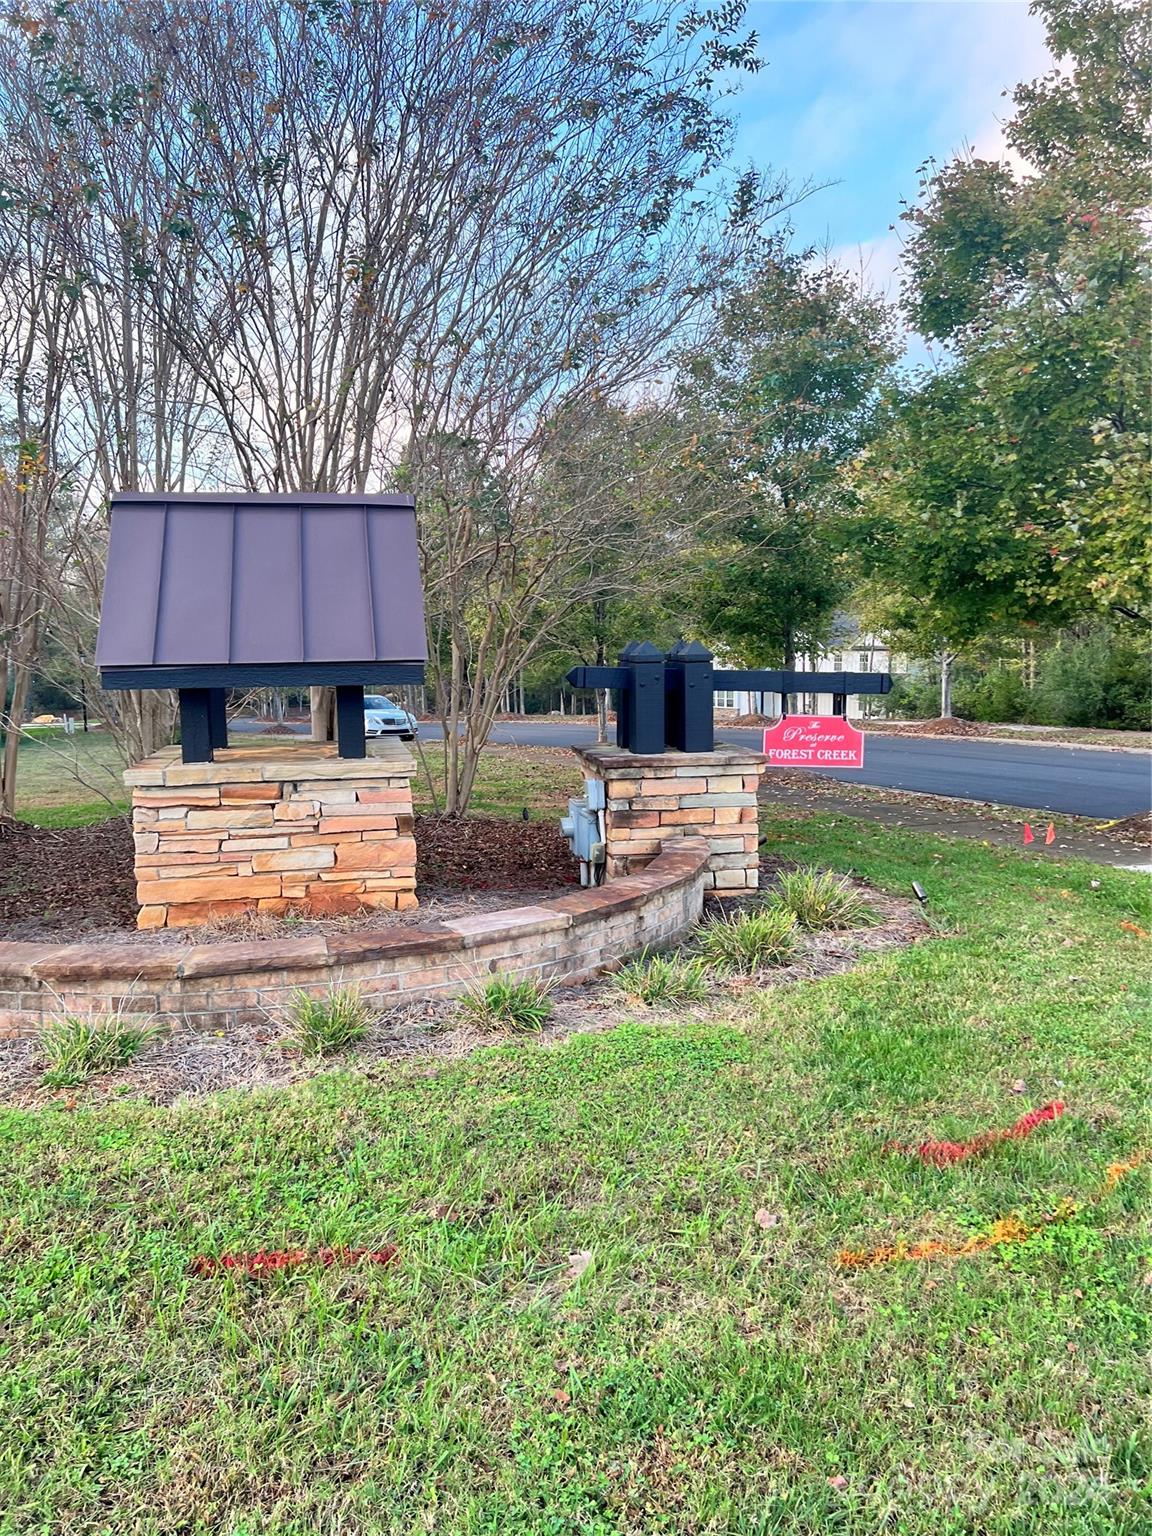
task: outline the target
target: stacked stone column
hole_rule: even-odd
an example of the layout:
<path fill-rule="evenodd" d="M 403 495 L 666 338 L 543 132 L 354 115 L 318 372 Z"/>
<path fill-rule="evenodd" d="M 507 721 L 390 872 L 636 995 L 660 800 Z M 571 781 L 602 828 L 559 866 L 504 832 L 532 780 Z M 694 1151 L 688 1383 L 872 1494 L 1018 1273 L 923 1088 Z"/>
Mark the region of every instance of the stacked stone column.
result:
<path fill-rule="evenodd" d="M 758 887 L 758 845 L 757 794 L 766 759 L 760 753 L 726 747 L 705 753 L 668 752 L 648 755 L 636 755 L 613 746 L 576 750 L 587 775 L 605 781 L 606 880 L 628 875 L 645 867 L 674 838 L 686 835 L 703 837 L 711 848 L 705 885 L 719 895 L 742 893 Z"/>
<path fill-rule="evenodd" d="M 300 741 L 220 749 L 213 763 L 182 763 L 178 748 L 165 749 L 132 768 L 124 776 L 132 794 L 139 927 L 185 926 L 252 911 L 281 916 L 291 911 L 325 916 L 369 909 L 401 910 L 417 906 L 411 785 L 415 762 L 399 742 L 384 740 L 364 759 L 339 759 L 333 747 Z"/>

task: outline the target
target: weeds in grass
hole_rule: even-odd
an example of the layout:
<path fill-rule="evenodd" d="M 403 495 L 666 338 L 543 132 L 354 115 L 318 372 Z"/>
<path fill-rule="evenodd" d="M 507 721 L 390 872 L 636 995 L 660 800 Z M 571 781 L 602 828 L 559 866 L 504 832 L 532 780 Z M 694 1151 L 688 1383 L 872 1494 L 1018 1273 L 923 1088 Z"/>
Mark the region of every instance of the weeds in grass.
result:
<path fill-rule="evenodd" d="M 708 969 L 701 958 L 684 959 L 678 956 L 655 954 L 646 950 L 622 966 L 612 978 L 613 985 L 631 999 L 649 1005 L 675 1001 L 701 1001 L 708 995 Z"/>
<path fill-rule="evenodd" d="M 527 1033 L 540 1031 L 553 1011 L 549 985 L 529 978 L 517 980 L 507 974 L 498 974 L 470 990 L 460 1000 L 460 1012 L 466 1020 L 478 1028 L 492 1031 L 505 1030 Z"/>
<path fill-rule="evenodd" d="M 802 929 L 813 931 L 858 926 L 870 920 L 871 914 L 862 894 L 851 886 L 845 878 L 830 871 L 804 867 L 778 876 L 775 903 L 791 912 Z"/>
<path fill-rule="evenodd" d="M 40 1033 L 39 1046 L 48 1068 L 43 1077 L 44 1085 L 52 1087 L 68 1087 L 127 1064 L 160 1033 L 158 1027 L 148 1020 L 130 1019 L 118 1013 L 89 1017 L 67 1014 L 49 1022 Z"/>
<path fill-rule="evenodd" d="M 794 913 L 780 905 L 768 904 L 753 910 L 721 915 L 704 924 L 699 932 L 698 945 L 701 955 L 707 963 L 721 970 L 747 973 L 766 966 L 785 965 L 793 959 L 797 946 L 797 921 Z"/>
<path fill-rule="evenodd" d="M 331 990 L 322 996 L 314 997 L 302 991 L 295 994 L 288 1008 L 288 1036 L 290 1043 L 307 1056 L 325 1056 L 335 1054 L 362 1039 L 366 1032 L 370 1016 L 368 1006 L 356 988 Z"/>

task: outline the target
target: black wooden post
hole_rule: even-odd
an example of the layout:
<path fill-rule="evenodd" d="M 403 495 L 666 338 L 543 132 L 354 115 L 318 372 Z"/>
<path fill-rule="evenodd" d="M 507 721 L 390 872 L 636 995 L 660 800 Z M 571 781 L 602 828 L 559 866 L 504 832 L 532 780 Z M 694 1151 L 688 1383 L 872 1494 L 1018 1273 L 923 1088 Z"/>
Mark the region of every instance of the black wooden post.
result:
<path fill-rule="evenodd" d="M 668 653 L 667 684 L 667 745 L 673 749 L 688 752 L 711 752 L 714 747 L 714 702 L 713 655 L 698 642 L 681 641 Z"/>
<path fill-rule="evenodd" d="M 633 685 L 634 681 L 630 666 L 632 656 L 641 643 L 633 641 L 626 644 L 619 654 L 618 660 L 623 671 L 623 684 L 613 691 L 616 714 L 616 742 L 619 747 L 626 750 L 635 750 L 632 746 Z"/>
<path fill-rule="evenodd" d="M 182 760 L 186 763 L 213 762 L 213 747 L 211 723 L 210 690 L 205 688 L 188 688 L 179 690 L 179 701 Z"/>
<path fill-rule="evenodd" d="M 665 655 L 649 642 L 641 642 L 628 648 L 630 652 L 625 663 L 631 674 L 631 697 L 629 719 L 629 749 L 636 754 L 657 754 L 666 751 Z"/>
<path fill-rule="evenodd" d="M 226 691 L 221 688 L 209 689 L 210 736 L 212 748 L 225 748 L 228 744 L 228 737 L 226 707 Z"/>
<path fill-rule="evenodd" d="M 366 746 L 364 716 L 364 692 L 362 684 L 336 687 L 336 704 L 338 755 L 342 758 L 366 758 Z"/>
<path fill-rule="evenodd" d="M 832 696 L 832 711 L 834 716 L 844 717 L 847 713 L 847 695 L 844 693 L 834 693 Z"/>

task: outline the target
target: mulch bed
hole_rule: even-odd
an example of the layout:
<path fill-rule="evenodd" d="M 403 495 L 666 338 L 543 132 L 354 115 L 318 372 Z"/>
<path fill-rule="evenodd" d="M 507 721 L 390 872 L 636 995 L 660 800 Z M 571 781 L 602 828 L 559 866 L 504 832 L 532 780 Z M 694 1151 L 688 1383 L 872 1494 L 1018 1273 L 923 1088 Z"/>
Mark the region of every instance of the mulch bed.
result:
<path fill-rule="evenodd" d="M 37 828 L 21 822 L 0 822 L 0 938 L 28 940 L 94 936 L 98 932 L 121 929 L 135 933 L 136 908 L 131 825 L 124 816 L 91 825 L 66 829 Z M 578 883 L 578 867 L 554 821 L 528 821 L 482 816 L 455 817 L 416 816 L 417 885 L 422 901 L 435 903 L 441 912 L 452 897 L 507 897 L 504 901 L 481 900 L 483 905 L 514 905 Z M 395 915 L 375 914 L 371 921 L 395 921 Z M 236 938 L 236 932 L 220 928 L 219 938 Z M 206 930 L 196 930 L 197 940 L 206 936 Z"/>

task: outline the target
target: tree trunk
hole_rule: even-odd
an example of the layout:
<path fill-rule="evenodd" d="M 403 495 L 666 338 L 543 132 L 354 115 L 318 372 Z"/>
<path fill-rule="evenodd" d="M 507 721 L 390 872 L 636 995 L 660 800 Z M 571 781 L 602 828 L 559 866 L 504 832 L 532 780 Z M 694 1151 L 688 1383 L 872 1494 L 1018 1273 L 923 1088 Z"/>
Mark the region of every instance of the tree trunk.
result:
<path fill-rule="evenodd" d="M 31 668 L 26 658 L 18 658 L 14 660 L 12 700 L 7 717 L 7 728 L 0 777 L 0 817 L 12 817 L 15 813 L 16 782 L 19 748 L 31 676 Z"/>
<path fill-rule="evenodd" d="M 330 687 L 311 687 L 309 691 L 311 723 L 311 741 L 323 743 L 333 741 L 335 737 L 335 690 Z"/>
<path fill-rule="evenodd" d="M 952 700 L 952 672 L 956 653 L 942 652 L 940 656 L 940 717 L 944 719 L 952 718 L 953 713 Z"/>

